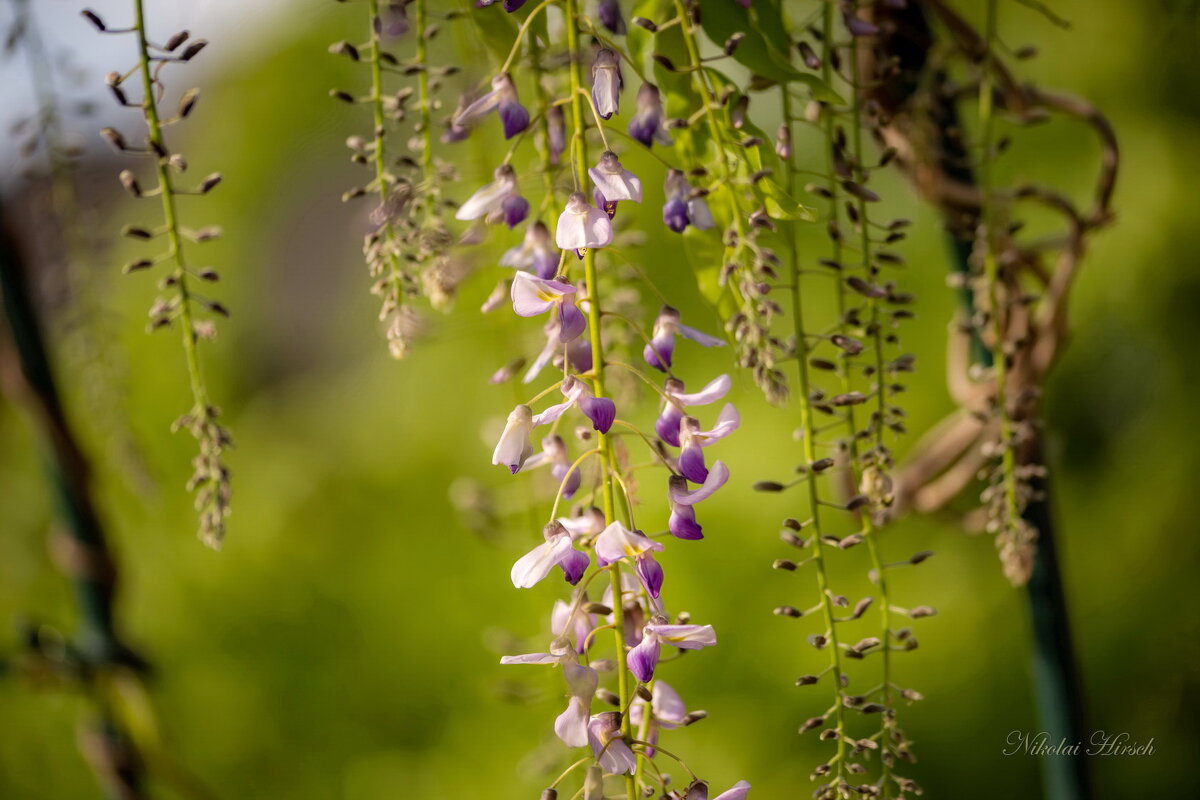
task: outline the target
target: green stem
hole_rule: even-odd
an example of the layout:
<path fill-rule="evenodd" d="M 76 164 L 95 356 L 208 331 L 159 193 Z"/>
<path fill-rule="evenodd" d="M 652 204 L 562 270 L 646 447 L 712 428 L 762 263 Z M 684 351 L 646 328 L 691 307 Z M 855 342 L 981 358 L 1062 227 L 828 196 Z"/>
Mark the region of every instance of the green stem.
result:
<path fill-rule="evenodd" d="M 372 88 L 371 95 L 371 104 L 373 119 L 373 157 L 376 187 L 384 220 L 380 239 L 387 261 L 390 280 L 395 297 L 395 302 L 399 304 L 404 293 L 399 256 L 390 244 L 395 234 L 388 207 L 391 185 L 391 179 L 387 164 L 386 137 L 386 119 L 383 100 L 382 51 L 381 35 L 375 22 L 379 17 L 379 0 L 367 0 L 370 34 L 369 47 Z M 427 108 L 428 100 L 427 96 L 421 100 L 423 108 Z M 432 148 L 426 148 L 427 157 L 432 158 Z M 424 47 L 424 36 L 421 34 L 419 47 Z M 427 76 L 422 72 L 422 79 L 427 80 Z M 418 13 L 423 13 L 423 8 L 419 8 Z"/>
<path fill-rule="evenodd" d="M 587 184 L 587 150 L 584 111 L 580 96 L 582 89 L 581 67 L 579 61 L 579 41 L 577 0 L 565 0 L 567 46 L 570 64 L 571 111 L 576 141 L 573 150 L 576 160 L 574 165 L 578 191 L 583 191 Z M 601 331 L 602 313 L 594 249 L 588 248 L 584 260 L 585 279 L 588 295 L 589 329 L 593 358 L 593 393 L 598 397 L 605 397 L 604 372 L 605 362 Z M 612 589 L 614 614 L 614 641 L 617 655 L 618 692 L 621 709 L 627 709 L 632 696 L 625 656 L 625 633 L 620 564 L 613 562 L 610 576 Z M 616 515 L 609 434 L 599 433 L 597 438 L 600 454 L 603 507 L 607 523 L 614 522 Z M 626 778 L 627 797 L 631 799 L 637 796 L 635 776 L 629 774 Z M 623 714 L 621 724 L 623 735 L 630 736 L 630 722 L 627 714 Z"/>
<path fill-rule="evenodd" d="M 813 530 L 811 557 L 816 572 L 820 603 L 829 637 L 827 645 L 830 655 L 836 700 L 834 711 L 837 736 L 837 750 L 833 777 L 835 785 L 843 783 L 846 758 L 845 709 L 843 699 L 841 653 L 825 561 L 820 499 L 817 480 L 809 478 L 806 482 Z M 818 460 L 815 448 L 817 431 L 811 406 L 811 385 L 808 370 L 807 338 L 800 281 L 800 261 L 798 236 L 795 225 L 790 225 L 788 241 L 790 254 L 790 294 L 793 324 L 797 350 L 797 369 L 803 452 L 806 463 L 811 464 Z M 790 191 L 794 191 L 795 173 L 794 158 L 785 160 L 785 169 Z M 784 91 L 783 108 L 784 119 L 790 121 L 790 100 Z"/>
<path fill-rule="evenodd" d="M 438 200 L 438 187 L 435 173 L 432 128 L 431 97 L 429 84 L 426 0 L 414 0 L 414 34 L 416 38 L 416 61 L 419 67 L 418 80 L 419 105 L 422 140 L 422 149 L 421 160 L 426 193 L 424 214 L 427 225 L 435 214 Z"/>
<path fill-rule="evenodd" d="M 878 541 L 878 531 L 868 510 L 861 518 L 865 538 L 880 594 L 881 651 L 882 671 L 882 704 L 891 709 L 891 607 L 886 574 Z M 871 298 L 869 304 L 871 313 L 870 326 L 875 357 L 876 401 L 876 418 L 872 426 L 874 433 L 874 468 L 877 473 L 883 473 L 889 460 L 884 439 L 887 414 L 886 402 L 887 392 L 884 357 L 883 319 L 878 298 Z M 864 163 L 864 151 L 862 139 L 861 72 L 857 53 L 852 53 L 850 59 L 852 66 L 852 136 L 853 158 L 858 182 L 864 186 L 868 176 Z M 860 196 L 857 202 L 860 232 L 860 253 L 864 270 L 869 279 L 875 279 L 875 269 L 871 261 L 871 245 L 867 201 Z M 891 765 L 888 758 L 881 758 L 881 797 L 885 800 L 892 794 Z M 889 735 L 895 720 L 886 712 L 881 715 L 881 748 L 885 754 L 891 746 Z M 858 462 L 857 435 L 853 410 L 849 407 L 847 417 L 850 429 L 850 449 L 852 462 Z M 843 286 L 839 280 L 839 292 Z"/>

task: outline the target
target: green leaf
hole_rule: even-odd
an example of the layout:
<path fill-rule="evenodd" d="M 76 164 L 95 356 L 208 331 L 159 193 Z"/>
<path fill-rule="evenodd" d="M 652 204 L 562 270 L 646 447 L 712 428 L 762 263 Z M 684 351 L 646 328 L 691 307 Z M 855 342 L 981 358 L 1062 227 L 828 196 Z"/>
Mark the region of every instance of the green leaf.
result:
<path fill-rule="evenodd" d="M 479 9 L 471 8 L 467 16 L 478 32 L 484 46 L 493 56 L 497 64 L 502 64 L 507 57 L 516 39 L 519 23 L 512 15 L 505 13 L 500 6 Z"/>
<path fill-rule="evenodd" d="M 783 220 L 792 220 L 815 221 L 817 217 L 814 209 L 804 206 L 793 198 L 777 183 L 769 177 L 765 177 L 756 182 L 755 191 L 761 198 L 769 216 L 774 219 Z"/>
<path fill-rule="evenodd" d="M 819 76 L 797 70 L 791 63 L 791 43 L 778 4 L 762 0 L 758 0 L 748 9 L 731 0 L 701 0 L 702 26 L 706 34 L 716 45 L 721 46 L 735 33 L 744 33 L 745 37 L 733 53 L 732 58 L 753 72 L 779 83 L 801 83 L 808 86 L 819 101 L 844 104 L 843 100 Z"/>

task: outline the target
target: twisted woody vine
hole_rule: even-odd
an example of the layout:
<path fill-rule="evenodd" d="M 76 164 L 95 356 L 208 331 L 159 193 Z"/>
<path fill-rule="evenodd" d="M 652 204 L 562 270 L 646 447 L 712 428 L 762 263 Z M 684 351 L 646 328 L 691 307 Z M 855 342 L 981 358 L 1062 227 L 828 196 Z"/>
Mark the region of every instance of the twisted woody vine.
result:
<path fill-rule="evenodd" d="M 1093 234 L 1109 223 L 1118 162 L 1116 139 L 1104 115 L 1083 99 L 1023 82 L 1017 62 L 1031 54 L 1000 46 L 997 18 L 1013 3 L 940 0 L 478 0 L 358 0 L 341 2 L 340 17 L 356 35 L 332 44 L 329 53 L 355 63 L 353 85 L 327 87 L 354 166 L 335 193 L 361 210 L 362 288 L 377 297 L 380 357 L 415 358 L 468 281 L 495 285 L 479 313 L 512 316 L 506 363 L 455 365 L 480 383 L 508 384 L 519 401 L 504 406 L 489 460 L 498 483 L 528 485 L 527 546 L 508 553 L 514 592 L 552 583 L 559 595 L 538 619 L 507 622 L 542 634 L 535 652 L 505 654 L 496 670 L 525 669 L 562 696 L 561 713 L 544 725 L 561 743 L 561 763 L 541 797 L 741 799 L 752 790 L 749 780 L 709 788 L 704 764 L 688 757 L 688 729 L 705 721 L 704 696 L 684 696 L 670 684 L 680 658 L 703 675 L 707 649 L 723 646 L 703 607 L 679 608 L 673 586 L 707 580 L 695 556 L 711 539 L 768 535 L 714 524 L 707 513 L 735 483 L 753 486 L 779 514 L 780 558 L 761 567 L 786 573 L 774 615 L 797 646 L 779 670 L 779 713 L 819 744 L 820 760 L 802 767 L 816 799 L 920 796 L 909 771 L 920 749 L 905 731 L 906 709 L 923 698 L 905 658 L 936 609 L 892 585 L 896 570 L 937 570 L 933 553 L 908 547 L 893 523 L 907 513 L 932 513 L 968 496 L 964 527 L 989 532 L 1010 583 L 1023 587 L 1039 569 L 1048 488 L 1038 413 L 1041 389 L 1068 336 L 1068 296 Z M 123 269 L 152 296 L 148 330 L 180 340 L 183 358 L 163 367 L 187 388 L 190 406 L 175 425 L 196 439 L 192 492 L 200 539 L 214 549 L 236 530 L 228 432 L 205 376 L 206 343 L 229 312 L 210 292 L 220 274 L 198 264 L 204 243 L 220 235 L 187 196 L 219 191 L 220 172 L 197 178 L 172 138 L 175 124 L 209 125 L 201 89 L 185 88 L 186 65 L 211 55 L 203 38 L 156 28 L 154 0 L 133 0 L 120 21 L 82 11 L 97 35 L 124 37 L 132 61 L 102 78 L 115 102 L 143 120 L 137 136 L 105 127 L 102 137 L 131 163 L 112 178 L 146 207 L 120 231 L 151 249 Z M 904 409 L 908 375 L 933 355 L 905 346 L 905 325 L 919 306 L 905 279 L 914 270 L 944 270 L 960 306 L 949 332 L 949 390 L 958 410 L 931 430 L 910 435 Z M 1003 186 L 994 167 L 1025 126 L 1059 118 L 1081 120 L 1097 132 L 1102 154 L 1089 207 L 1037 182 Z M 143 671 L 106 621 L 106 647 L 81 649 L 56 668 L 73 672 L 105 712 L 110 747 L 90 750 L 94 771 L 123 798 L 142 797 L 150 760 L 104 701 L 107 673 L 141 684 Z M 789 475 L 757 475 L 722 452 L 738 434 L 747 401 L 778 406 L 790 422 L 773 439 L 796 463 Z M 904 252 L 910 222 L 879 210 L 932 207 L 951 242 L 952 263 L 915 263 Z M 660 242 L 713 309 L 697 316 L 645 257 Z M 1060 236 L 1026 236 L 1021 223 L 1028 208 L 1062 223 Z M 848 563 L 869 563 L 869 596 L 841 593 Z M 901 174 L 913 190 L 882 203 L 879 174 Z M 453 60 L 443 41 L 478 42 L 472 59 Z M 756 386 L 762 398 L 729 402 L 738 381 Z M 70 158 L 52 151 L 46 168 L 70 173 Z M 34 640 L 31 655 L 45 664 L 61 658 Z M 83 538 L 85 546 L 103 554 L 104 537 Z"/>

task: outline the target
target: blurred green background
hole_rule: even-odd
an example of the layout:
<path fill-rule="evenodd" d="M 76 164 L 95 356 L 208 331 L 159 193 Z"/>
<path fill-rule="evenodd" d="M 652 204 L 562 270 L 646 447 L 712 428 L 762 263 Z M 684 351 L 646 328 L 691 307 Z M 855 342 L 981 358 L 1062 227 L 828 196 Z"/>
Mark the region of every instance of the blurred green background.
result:
<path fill-rule="evenodd" d="M 219 168 L 227 180 L 211 197 L 185 204 L 186 221 L 224 225 L 227 238 L 203 247 L 225 276 L 216 293 L 235 313 L 207 352 L 206 369 L 236 437 L 234 515 L 222 554 L 198 544 L 184 483 L 193 443 L 166 430 L 188 404 L 177 338 L 142 333 L 152 277 L 112 278 L 136 249 L 119 243 L 97 260 L 108 318 L 95 334 L 124 363 L 123 414 L 151 482 L 147 490 L 112 447 L 112 421 L 96 411 L 66 357 L 60 358 L 59 381 L 97 465 L 101 501 L 123 568 L 121 612 L 128 635 L 155 663 L 152 689 L 169 751 L 223 798 L 533 797 L 568 758 L 550 729 L 561 703 L 559 677 L 545 670 L 499 667 L 500 654 L 542 649 L 558 582 L 514 591 L 507 571 L 539 534 L 520 509 L 532 492 L 545 503 L 546 477 L 516 481 L 488 463 L 496 432 L 516 395 L 485 381 L 512 354 L 540 343 L 539 324 L 476 311 L 503 271 L 486 266 L 468 280 L 454 312 L 430 317 L 429 335 L 404 363 L 387 358 L 359 253 L 365 207 L 343 206 L 338 195 L 364 175 L 346 161 L 343 138 L 369 130 L 363 111 L 328 100 L 328 88 L 362 86 L 363 70 L 324 53 L 330 40 L 361 38 L 361 7 L 316 1 L 297 5 L 261 40 L 231 56 L 215 41 L 206 73 L 167 72 L 172 87 L 201 82 L 204 102 L 175 140 L 199 175 Z M 1155 739 L 1155 755 L 1095 760 L 1099 798 L 1200 796 L 1191 760 L 1200 745 L 1196 526 L 1195 339 L 1200 332 L 1200 237 L 1192 179 L 1200 172 L 1196 3 L 1071 0 L 1052 4 L 1074 27 L 1063 32 L 1018 3 L 1002 4 L 1005 43 L 1039 45 L 1041 57 L 1020 67 L 1031 79 L 1089 97 L 1114 121 L 1123 148 L 1117 225 L 1097 237 L 1073 298 L 1075 339 L 1048 387 L 1045 415 L 1059 529 L 1092 729 Z M 721 645 L 668 666 L 662 675 L 710 718 L 663 741 L 721 789 L 745 777 L 760 798 L 808 796 L 808 773 L 826 749 L 795 727 L 825 707 L 824 694 L 792 686 L 795 677 L 825 664 L 804 642 L 812 624 L 773 616 L 771 608 L 810 596 L 808 575 L 771 571 L 780 520 L 801 510 L 799 495 L 754 495 L 752 481 L 785 476 L 799 457 L 795 408 L 770 409 L 743 375 L 735 378 L 744 427 L 716 448 L 735 479 L 701 510 L 708 539 L 670 545 L 664 557 L 668 605 L 716 626 Z M 885 558 L 935 549 L 936 558 L 893 579 L 895 602 L 937 606 L 940 615 L 915 623 L 922 648 L 896 659 L 898 679 L 927 697 L 900 714 L 921 761 L 909 770 L 931 797 L 1038 797 L 1038 760 L 1001 754 L 1010 730 L 1035 730 L 1024 597 L 1002 578 L 991 540 L 969 536 L 948 516 L 905 520 L 885 534 Z M 69 631 L 74 615 L 68 587 L 50 563 L 45 542 L 54 514 L 28 419 L 4 401 L 0 416 L 0 619 L 33 618 Z M 73 740 L 80 699 L 3 679 L 0 684 L 0 797 L 27 800 L 98 797 Z M 938 221 L 894 175 L 879 182 L 885 212 L 916 219 L 901 281 L 919 296 L 918 317 L 900 333 L 920 366 L 904 399 L 913 432 L 947 413 L 942 345 L 953 304 Z M 1063 123 L 1029 132 L 1004 169 L 1086 195 L 1097 148 L 1084 127 Z M 655 232 L 637 256 L 688 319 L 715 333 L 719 324 L 700 298 L 672 237 Z M 460 148 L 461 198 L 486 175 L 495 147 L 478 135 Z M 102 232 L 156 218 L 157 210 L 113 193 L 101 203 Z M 632 155 L 626 163 L 646 177 L 648 200 L 630 216 L 657 232 L 662 187 L 656 162 Z M 681 345 L 684 374 L 694 385 L 725 369 L 727 354 Z M 455 509 L 451 490 L 491 498 L 505 524 L 479 528 Z M 853 597 L 866 593 L 864 554 L 854 550 L 836 560 L 836 589 Z M 495 68 L 478 49 L 462 62 L 467 82 Z M 485 263 L 520 237 L 496 229 L 481 254 Z M 648 404 L 631 415 L 649 425 L 656 410 Z M 71 4 L 53 4 L 72 26 Z M 0 648 L 17 646 L 9 625 Z"/>

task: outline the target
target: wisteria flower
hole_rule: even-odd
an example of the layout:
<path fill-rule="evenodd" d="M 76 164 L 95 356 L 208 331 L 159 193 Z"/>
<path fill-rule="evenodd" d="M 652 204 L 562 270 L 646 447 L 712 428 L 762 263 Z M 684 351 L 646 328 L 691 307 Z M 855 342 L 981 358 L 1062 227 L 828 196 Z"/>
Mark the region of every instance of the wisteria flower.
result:
<path fill-rule="evenodd" d="M 694 506 L 714 493 L 728 481 L 730 471 L 722 461 L 716 461 L 708 472 L 706 480 L 696 489 L 689 491 L 686 477 L 670 475 L 668 487 L 668 497 L 671 509 L 668 525 L 669 531 L 678 538 L 688 540 L 696 540 L 704 538 L 702 528 L 697 521 Z"/>
<path fill-rule="evenodd" d="M 684 383 L 677 378 L 669 377 L 665 380 L 663 393 L 665 397 L 660 415 L 656 420 L 655 427 L 658 436 L 669 445 L 677 447 L 680 445 L 679 432 L 686 408 L 711 404 L 725 397 L 731 388 L 732 382 L 729 375 L 723 374 L 710 382 L 698 392 L 688 394 L 684 392 Z"/>
<path fill-rule="evenodd" d="M 524 468 L 528 469 L 544 464 L 550 464 L 552 477 L 562 486 L 562 499 L 570 499 L 579 488 L 582 478 L 581 469 L 570 470 L 572 462 L 569 457 L 567 448 L 563 439 L 555 434 L 543 439 L 541 452 L 535 454 L 526 460 Z"/>
<path fill-rule="evenodd" d="M 666 682 L 659 680 L 654 683 L 651 692 L 651 701 L 640 699 L 630 709 L 630 723 L 640 731 L 645 721 L 646 725 L 646 741 L 652 745 L 657 744 L 660 729 L 671 729 L 687 724 L 687 709 L 680 695 Z M 646 756 L 652 758 L 655 753 L 654 747 L 646 749 Z M 651 716 L 646 720 L 647 713 Z"/>
<path fill-rule="evenodd" d="M 716 223 L 703 196 L 695 194 L 685 176 L 680 170 L 670 169 L 665 180 L 665 194 L 667 199 L 663 209 L 663 219 L 668 228 L 677 233 L 681 233 L 689 224 L 700 230 L 712 229 Z"/>
<path fill-rule="evenodd" d="M 379 18 L 380 34 L 392 38 L 399 37 L 408 32 L 410 26 L 407 16 L 406 2 L 393 1 L 385 4 Z"/>
<path fill-rule="evenodd" d="M 590 559 L 587 554 L 575 549 L 573 536 L 558 522 L 554 521 L 544 527 L 544 542 L 519 559 L 513 565 L 510 576 L 515 587 L 520 588 L 530 588 L 545 578 L 555 566 L 561 567 L 567 582 L 574 585 L 580 580 L 590 563 Z"/>
<path fill-rule="evenodd" d="M 663 551 L 664 547 L 662 543 L 649 538 L 639 531 L 631 531 L 619 522 L 614 521 L 595 539 L 594 548 L 599 566 L 604 566 L 624 558 L 634 558 L 637 573 L 649 595 L 656 599 L 660 596 L 664 575 L 661 567 L 651 553 Z"/>
<path fill-rule="evenodd" d="M 503 0 L 503 7 L 506 12 L 510 13 L 514 12 L 524 6 L 527 0 Z M 490 7 L 501 0 L 476 0 L 475 6 L 478 8 Z"/>
<path fill-rule="evenodd" d="M 740 416 L 736 408 L 731 404 L 727 403 L 722 410 L 713 428 L 707 431 L 700 430 L 700 424 L 695 418 L 685 417 L 680 429 L 681 452 L 678 461 L 680 473 L 691 482 L 702 484 L 706 482 L 709 472 L 706 467 L 702 448 L 732 433 L 740 425 Z"/>
<path fill-rule="evenodd" d="M 601 23 L 606 29 L 615 34 L 624 35 L 627 29 L 620 7 L 619 0 L 599 0 L 597 8 L 597 15 Z"/>
<path fill-rule="evenodd" d="M 616 712 L 604 712 L 591 717 L 587 727 L 587 739 L 602 769 L 606 772 L 614 775 L 632 773 L 636 770 L 636 758 L 624 740 L 620 728 L 620 714 Z"/>
<path fill-rule="evenodd" d="M 570 375 L 562 384 L 561 390 L 566 399 L 563 403 L 553 405 L 535 417 L 535 424 L 548 424 L 557 420 L 566 410 L 577 405 L 593 424 L 594 429 L 601 433 L 607 433 L 616 418 L 616 404 L 609 398 L 596 397 L 584 382 Z"/>
<path fill-rule="evenodd" d="M 505 138 L 509 139 L 525 130 L 528 126 L 530 119 L 529 112 L 520 104 L 515 85 L 508 73 L 501 73 L 492 79 L 492 89 L 457 113 L 453 119 L 452 125 L 460 127 L 470 125 L 494 110 L 498 110 L 503 126 Z"/>
<path fill-rule="evenodd" d="M 522 664 L 539 665 L 558 665 L 562 667 L 570 695 L 567 708 L 555 721 L 555 732 L 564 743 L 571 747 L 582 747 L 590 741 L 589 716 L 591 699 L 598 685 L 598 675 L 594 669 L 577 663 L 575 654 L 569 650 L 546 653 L 536 653 L 502 657 L 500 663 L 504 665 Z M 557 649 L 552 645 L 552 652 Z"/>
<path fill-rule="evenodd" d="M 521 404 L 516 406 L 508 416 L 504 430 L 493 453 L 492 464 L 507 466 L 513 475 L 519 471 L 529 457 L 533 455 L 533 448 L 529 438 L 534 426 L 532 411 L 528 405 Z"/>
<path fill-rule="evenodd" d="M 660 93 L 657 87 L 649 83 L 643 83 L 639 89 L 636 101 L 636 111 L 629 124 L 628 132 L 631 137 L 649 148 L 656 142 L 665 145 L 670 145 L 672 140 L 663 127 L 663 107 Z"/>
<path fill-rule="evenodd" d="M 667 644 L 682 649 L 697 649 L 716 645 L 716 635 L 711 625 L 684 624 L 680 625 L 651 623 L 644 626 L 642 641 L 627 654 L 627 664 L 630 670 L 640 682 L 647 683 L 652 680 L 660 655 L 662 645 Z"/>
<path fill-rule="evenodd" d="M 611 218 L 615 215 L 617 201 L 628 200 L 640 203 L 643 195 L 642 183 L 638 177 L 628 170 L 624 169 L 617 155 L 607 150 L 600 158 L 596 166 L 587 170 L 596 188 L 597 204 Z"/>
<path fill-rule="evenodd" d="M 528 225 L 522 244 L 509 249 L 501 256 L 500 265 L 517 269 L 530 270 L 540 278 L 548 280 L 556 276 L 560 261 L 560 252 L 553 244 L 547 226 L 539 220 Z"/>
<path fill-rule="evenodd" d="M 519 271 L 514 277 L 511 293 L 514 311 L 520 316 L 531 317 L 553 310 L 559 322 L 558 338 L 560 343 L 569 342 L 581 335 L 586 327 L 586 318 L 575 303 L 576 287 L 559 280 L 547 280 Z"/>
<path fill-rule="evenodd" d="M 589 643 L 589 637 L 596 626 L 595 615 L 587 613 L 560 599 L 555 601 L 551 617 L 551 631 L 556 636 L 565 636 L 569 630 L 574 635 L 575 651 L 579 655 L 585 652 Z"/>
<path fill-rule="evenodd" d="M 570 195 L 565 208 L 559 218 L 556 233 L 556 243 L 559 248 L 565 250 L 574 250 L 581 260 L 586 250 L 590 248 L 604 247 L 612 243 L 613 229 L 610 219 L 606 213 L 588 203 L 586 196 L 580 192 L 575 192 Z"/>
<path fill-rule="evenodd" d="M 651 340 L 644 348 L 643 353 L 644 359 L 648 365 L 665 373 L 672 367 L 676 333 L 705 347 L 717 347 L 725 345 L 724 341 L 681 323 L 679 310 L 669 306 L 663 306 L 654 324 Z"/>
<path fill-rule="evenodd" d="M 592 95 L 593 103 L 597 113 L 602 119 L 607 120 L 619 110 L 619 98 L 623 83 L 618 55 L 613 51 L 603 47 L 597 52 L 592 65 L 592 80 L 593 84 Z"/>
<path fill-rule="evenodd" d="M 556 315 L 545 324 L 546 344 L 530 366 L 522 380 L 523 383 L 531 383 L 540 373 L 562 350 L 560 335 L 561 326 Z M 590 342 L 582 338 L 577 338 L 568 343 L 566 356 L 574 370 L 581 373 L 590 370 L 592 365 Z"/>
<path fill-rule="evenodd" d="M 456 218 L 460 220 L 472 220 L 483 218 L 489 223 L 495 223 L 503 219 L 510 229 L 514 227 L 527 217 L 529 209 L 529 202 L 520 195 L 514 169 L 505 163 L 495 170 L 493 181 L 480 188 L 460 206 L 456 213 Z"/>

